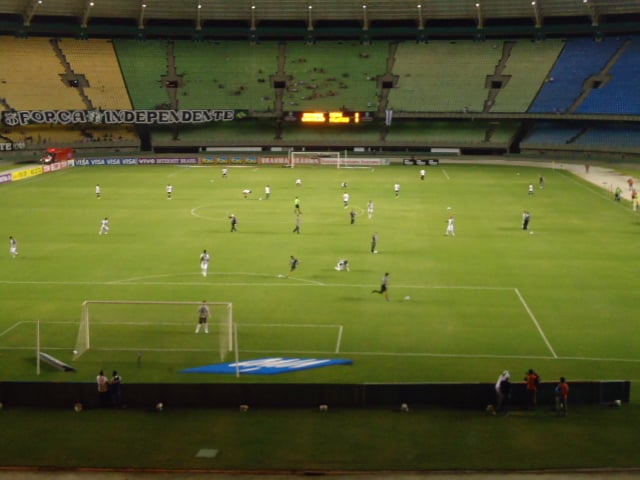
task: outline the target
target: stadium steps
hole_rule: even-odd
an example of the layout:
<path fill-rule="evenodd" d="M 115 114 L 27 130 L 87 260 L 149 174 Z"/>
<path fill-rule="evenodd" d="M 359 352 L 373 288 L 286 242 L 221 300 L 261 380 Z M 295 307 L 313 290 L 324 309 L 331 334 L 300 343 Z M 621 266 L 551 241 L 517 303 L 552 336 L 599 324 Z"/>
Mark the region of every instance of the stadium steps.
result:
<path fill-rule="evenodd" d="M 590 77 L 585 81 L 583 91 L 573 104 L 568 110 L 568 113 L 575 113 L 577 110 L 591 93 L 594 89 L 594 83 L 599 82 L 602 87 L 612 78 L 609 74 L 610 71 L 631 44 L 631 40 L 626 40 L 621 46 L 604 67 L 600 73 L 594 76 Z"/>
<path fill-rule="evenodd" d="M 92 103 L 84 91 L 84 87 L 89 85 L 86 79 L 82 74 L 79 75 L 74 72 L 65 54 L 60 47 L 58 39 L 51 39 L 49 42 L 56 56 L 59 60 L 65 70 L 65 74 L 63 75 L 62 79 L 69 88 L 73 88 L 76 90 L 87 110 L 93 110 L 94 108 Z"/>

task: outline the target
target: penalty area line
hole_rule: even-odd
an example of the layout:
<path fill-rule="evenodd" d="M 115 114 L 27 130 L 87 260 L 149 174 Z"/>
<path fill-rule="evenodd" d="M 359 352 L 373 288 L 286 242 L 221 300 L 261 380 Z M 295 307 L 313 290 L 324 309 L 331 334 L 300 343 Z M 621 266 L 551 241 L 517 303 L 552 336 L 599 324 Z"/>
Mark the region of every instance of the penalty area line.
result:
<path fill-rule="evenodd" d="M 558 357 L 552 346 L 549 341 L 541 327 L 535 316 L 524 299 L 518 288 L 515 288 L 514 290 L 524 308 L 537 329 L 540 335 L 547 346 L 547 347 L 555 359 L 559 358 Z"/>

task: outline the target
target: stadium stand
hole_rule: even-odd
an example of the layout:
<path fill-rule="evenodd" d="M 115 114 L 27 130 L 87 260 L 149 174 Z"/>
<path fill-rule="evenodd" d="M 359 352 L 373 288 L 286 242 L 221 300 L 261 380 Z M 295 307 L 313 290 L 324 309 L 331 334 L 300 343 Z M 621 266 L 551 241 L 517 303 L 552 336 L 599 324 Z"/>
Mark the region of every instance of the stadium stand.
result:
<path fill-rule="evenodd" d="M 580 136 L 576 138 L 574 144 L 596 150 L 605 148 L 607 149 L 612 145 L 621 150 L 630 149 L 636 149 L 640 148 L 640 125 L 597 124 L 588 127 Z"/>
<path fill-rule="evenodd" d="M 166 41 L 153 41 L 143 42 L 125 39 L 116 39 L 114 44 L 126 85 L 134 108 L 139 109 L 153 109 L 164 106 L 170 106 L 170 98 L 163 82 L 163 77 L 168 74 L 167 46 Z"/>
<path fill-rule="evenodd" d="M 283 105 L 285 109 L 326 111 L 344 109 L 355 111 L 373 111 L 378 109 L 378 79 L 386 72 L 389 45 L 385 42 L 362 46 L 359 42 L 337 42 L 333 41 L 314 44 L 307 44 L 292 42 L 286 44 L 286 59 L 285 72 L 288 77 L 287 87 L 283 101 Z"/>
<path fill-rule="evenodd" d="M 586 128 L 582 125 L 542 122 L 537 124 L 533 130 L 522 140 L 520 144 L 522 148 L 533 148 L 547 146 L 556 146 L 569 144 L 575 138 Z"/>
<path fill-rule="evenodd" d="M 581 94 L 585 83 L 590 77 L 598 74 L 622 45 L 622 41 L 618 38 L 607 38 L 596 43 L 592 38 L 576 38 L 567 40 L 564 48 L 561 54 L 529 111 L 533 113 L 554 112 L 565 112 L 569 110 Z"/>
<path fill-rule="evenodd" d="M 65 84 L 62 79 L 66 71 L 64 66 L 56 55 L 49 40 L 45 38 L 36 38 L 24 39 L 5 36 L 0 36 L 0 48 L 4 65 L 11 65 L 11 68 L 3 68 L 0 74 L 0 98 L 4 98 L 8 106 L 17 110 L 36 110 L 44 108 L 57 109 L 84 109 L 85 105 L 77 88 Z"/>
<path fill-rule="evenodd" d="M 503 86 L 495 98 L 495 102 L 491 107 L 490 112 L 526 112 L 531 104 L 561 51 L 564 43 L 557 39 L 549 39 L 542 42 L 520 40 L 515 43 L 506 62 L 502 75 L 509 76 L 509 80 Z"/>
<path fill-rule="evenodd" d="M 393 74 L 398 76 L 397 86 L 390 92 L 388 108 L 397 111 L 461 112 L 465 110 L 479 112 L 483 111 L 487 93 L 485 82 L 486 77 L 494 73 L 495 66 L 502 54 L 503 42 L 441 41 L 434 41 L 427 44 L 401 43 L 398 47 L 393 68 Z"/>
<path fill-rule="evenodd" d="M 632 37 L 627 47 L 609 72 L 610 80 L 602 85 L 601 88 L 594 88 L 575 112 L 582 113 L 640 115 L 640 84 L 638 80 L 640 73 L 640 37 Z"/>
<path fill-rule="evenodd" d="M 87 83 L 83 90 L 91 101 L 93 108 L 100 109 L 131 109 L 132 107 L 114 50 L 112 41 L 99 39 L 85 40 L 63 39 L 59 41 L 59 45 L 74 73 L 85 76 Z"/>
<path fill-rule="evenodd" d="M 183 109 L 215 108 L 222 109 L 241 109 L 263 111 L 273 111 L 275 98 L 271 78 L 277 72 L 278 45 L 274 43 L 251 44 L 246 42 L 196 42 L 177 40 L 174 44 L 176 71 L 183 83 L 178 91 L 178 106 Z"/>

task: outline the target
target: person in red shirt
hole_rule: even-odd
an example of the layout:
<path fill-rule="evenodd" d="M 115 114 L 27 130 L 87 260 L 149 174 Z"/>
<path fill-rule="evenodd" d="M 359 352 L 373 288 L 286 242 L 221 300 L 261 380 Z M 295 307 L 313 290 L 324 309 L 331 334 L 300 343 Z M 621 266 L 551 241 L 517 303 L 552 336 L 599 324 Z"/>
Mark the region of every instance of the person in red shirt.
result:
<path fill-rule="evenodd" d="M 566 381 L 564 376 L 560 378 L 560 383 L 556 386 L 555 390 L 556 412 L 561 416 L 566 416 L 567 412 L 568 402 L 569 386 Z"/>
<path fill-rule="evenodd" d="M 533 369 L 529 369 L 525 377 L 527 394 L 529 404 L 529 408 L 535 409 L 537 405 L 537 394 L 539 387 L 540 381 L 540 377 Z"/>

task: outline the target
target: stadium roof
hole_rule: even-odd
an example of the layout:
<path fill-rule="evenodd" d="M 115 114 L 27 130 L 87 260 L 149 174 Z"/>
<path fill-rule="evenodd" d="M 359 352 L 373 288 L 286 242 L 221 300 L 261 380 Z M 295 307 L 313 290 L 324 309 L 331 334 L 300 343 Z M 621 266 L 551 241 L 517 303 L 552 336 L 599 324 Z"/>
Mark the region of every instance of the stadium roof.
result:
<path fill-rule="evenodd" d="M 366 30 L 373 23 L 402 23 L 421 29 L 431 25 L 461 22 L 482 27 L 486 24 L 514 21 L 535 26 L 542 26 L 546 23 L 583 23 L 596 26 L 602 21 L 628 22 L 640 19 L 640 0 L 634 0 L 0 0 L 0 19 L 10 19 L 28 26 L 33 22 L 45 23 L 57 19 L 71 20 L 84 27 L 95 21 L 106 23 L 130 22 L 142 29 L 148 22 L 191 25 L 198 29 L 207 24 L 234 22 L 252 29 L 269 22 L 275 23 L 296 22 L 310 30 L 318 23 L 351 22 Z"/>

